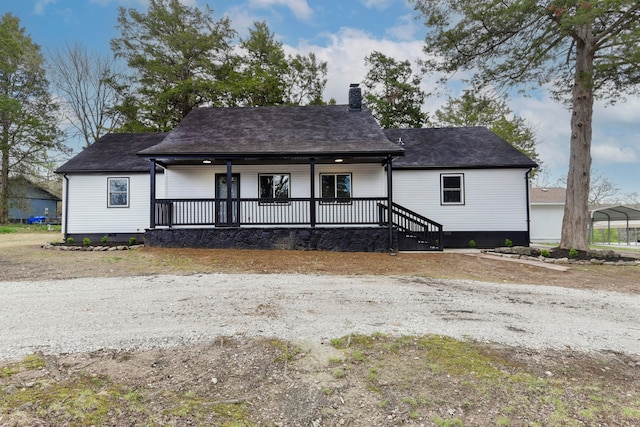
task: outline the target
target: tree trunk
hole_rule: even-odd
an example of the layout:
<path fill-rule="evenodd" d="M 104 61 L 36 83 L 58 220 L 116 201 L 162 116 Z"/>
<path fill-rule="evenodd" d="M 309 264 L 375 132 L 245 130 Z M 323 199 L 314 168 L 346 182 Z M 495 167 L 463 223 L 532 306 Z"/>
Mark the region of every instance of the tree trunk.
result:
<path fill-rule="evenodd" d="M 0 154 L 1 158 L 0 173 L 0 224 L 5 224 L 9 222 L 9 183 L 8 179 L 9 177 L 8 173 L 9 165 L 9 152 L 8 133 L 3 131 L 0 137 Z"/>
<path fill-rule="evenodd" d="M 566 200 L 562 227 L 560 247 L 566 249 L 588 250 L 588 232 L 589 224 L 588 201 L 590 181 L 592 126 L 593 106 L 593 76 L 594 44 L 591 25 L 586 24 L 577 29 L 576 50 L 576 63 L 571 123 L 571 135 L 569 168 L 567 181 Z"/>

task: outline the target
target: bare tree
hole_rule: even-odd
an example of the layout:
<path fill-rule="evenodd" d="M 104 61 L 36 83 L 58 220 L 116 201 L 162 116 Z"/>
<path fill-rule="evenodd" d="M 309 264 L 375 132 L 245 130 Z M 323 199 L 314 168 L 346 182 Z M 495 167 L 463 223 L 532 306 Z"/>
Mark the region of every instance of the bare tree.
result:
<path fill-rule="evenodd" d="M 614 204 L 620 202 L 620 190 L 613 182 L 603 175 L 597 170 L 592 170 L 591 174 L 589 192 L 589 206 L 600 206 L 608 204 Z"/>
<path fill-rule="evenodd" d="M 81 44 L 75 43 L 49 53 L 49 71 L 50 79 L 59 95 L 64 99 L 63 107 L 68 115 L 67 118 L 76 132 L 76 136 L 82 137 L 86 147 L 118 126 L 119 114 L 114 108 L 118 100 L 118 94 L 112 83 L 118 74 L 118 65 L 110 55 L 100 55 L 90 52 Z"/>

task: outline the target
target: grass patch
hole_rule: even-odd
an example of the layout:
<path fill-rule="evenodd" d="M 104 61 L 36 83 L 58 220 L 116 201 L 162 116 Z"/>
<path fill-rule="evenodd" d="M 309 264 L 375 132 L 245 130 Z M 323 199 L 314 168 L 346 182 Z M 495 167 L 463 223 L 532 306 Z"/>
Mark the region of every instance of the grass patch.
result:
<path fill-rule="evenodd" d="M 249 420 L 250 406 L 243 402 L 233 403 L 212 400 L 208 395 L 189 391 L 183 392 L 165 389 L 161 391 L 143 387 L 132 388 L 125 384 L 115 382 L 107 376 L 84 373 L 80 373 L 72 377 L 56 381 L 44 375 L 27 386 L 15 387 L 0 386 L 0 419 L 8 425 L 45 425 L 99 426 L 118 425 L 192 425 L 255 426 Z M 0 372 L 14 374 L 27 370 L 39 369 L 44 366 L 44 360 L 36 356 L 29 356 L 21 361 L 0 367 Z M 39 421 L 46 418 L 46 424 Z M 4 380 L 10 377 L 4 376 Z"/>
<path fill-rule="evenodd" d="M 457 408 L 463 408 L 462 414 L 486 413 L 485 418 L 480 423 L 476 417 L 472 425 L 513 425 L 515 418 L 533 420 L 535 425 L 607 425 L 613 424 L 634 425 L 640 418 L 640 410 L 636 410 L 640 392 L 637 387 L 626 389 L 615 381 L 603 382 L 600 373 L 595 376 L 578 367 L 569 369 L 564 365 L 553 367 L 547 365 L 529 366 L 509 357 L 507 353 L 491 346 L 471 341 L 461 341 L 443 335 L 393 337 L 385 336 L 356 336 L 344 337 L 333 341 L 334 347 L 343 349 L 348 341 L 349 383 L 359 377 L 366 385 L 367 390 L 386 406 L 397 407 L 411 419 L 419 418 L 419 414 L 438 413 L 448 407 L 449 416 L 439 415 L 429 419 L 434 425 L 445 426 L 465 425 L 469 421 L 458 414 Z M 590 366 L 600 366 L 602 361 L 590 360 Z M 334 372 L 333 378 L 343 378 Z"/>
<path fill-rule="evenodd" d="M 53 232 L 61 232 L 61 225 L 53 225 L 49 226 L 40 224 L 5 224 L 0 226 L 0 234 L 15 233 L 43 233 L 50 234 Z"/>
<path fill-rule="evenodd" d="M 45 366 L 45 361 L 40 357 L 36 355 L 30 355 L 25 357 L 22 361 L 11 363 L 7 365 L 0 367 L 0 378 L 7 378 L 12 376 L 22 371 L 31 371 L 40 369 Z"/>

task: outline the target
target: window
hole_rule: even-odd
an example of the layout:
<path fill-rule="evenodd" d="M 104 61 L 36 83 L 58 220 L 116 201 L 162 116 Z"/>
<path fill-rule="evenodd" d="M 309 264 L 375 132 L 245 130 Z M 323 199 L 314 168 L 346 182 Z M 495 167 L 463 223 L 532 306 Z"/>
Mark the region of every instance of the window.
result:
<path fill-rule="evenodd" d="M 464 204 L 464 174 L 441 174 L 441 204 L 445 205 L 450 204 Z"/>
<path fill-rule="evenodd" d="M 333 199 L 334 198 L 341 199 L 339 198 L 351 199 L 351 174 L 320 174 L 321 182 L 321 197 Z"/>
<path fill-rule="evenodd" d="M 290 174 L 259 174 L 259 196 L 262 203 L 287 202 L 290 197 Z"/>
<path fill-rule="evenodd" d="M 108 207 L 129 207 L 129 178 L 108 178 Z"/>

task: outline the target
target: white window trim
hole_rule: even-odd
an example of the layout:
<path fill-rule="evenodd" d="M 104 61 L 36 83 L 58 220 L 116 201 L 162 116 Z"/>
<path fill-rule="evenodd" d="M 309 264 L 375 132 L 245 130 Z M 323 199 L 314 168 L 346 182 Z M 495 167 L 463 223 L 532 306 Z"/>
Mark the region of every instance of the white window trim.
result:
<path fill-rule="evenodd" d="M 108 177 L 107 180 L 107 208 L 130 208 L 130 181 L 129 177 Z M 122 180 L 126 181 L 127 185 L 126 194 L 126 204 L 120 205 L 115 205 L 111 203 L 111 182 L 116 180 Z M 120 192 L 123 193 L 125 192 Z"/>
<path fill-rule="evenodd" d="M 350 201 L 353 197 L 353 174 L 350 172 L 337 172 L 333 173 L 319 173 L 320 197 L 324 198 L 322 191 L 322 176 L 334 176 L 334 183 L 337 183 L 337 176 L 349 176 L 349 194 L 348 201 L 342 202 L 339 199 L 342 199 L 337 197 L 337 185 L 335 185 L 334 190 L 334 195 L 330 198 L 338 199 L 338 200 L 334 202 L 322 202 L 325 203 L 350 203 Z"/>
<path fill-rule="evenodd" d="M 440 189 L 441 205 L 445 206 L 454 205 L 465 205 L 465 190 L 464 173 L 444 173 L 440 175 Z M 460 179 L 460 188 L 450 188 L 446 191 L 460 191 L 460 202 L 445 202 L 445 197 L 444 178 L 456 177 Z"/>

